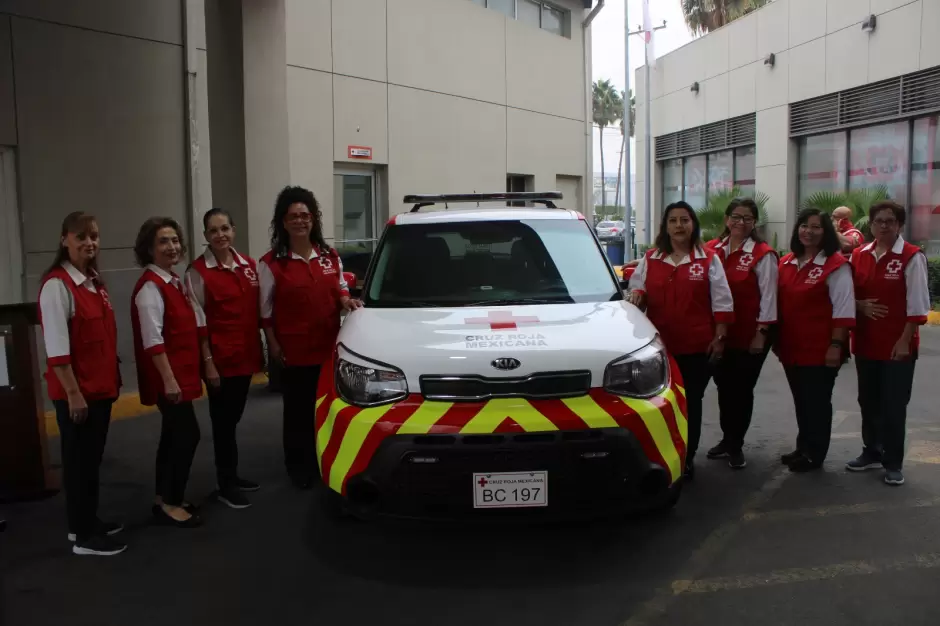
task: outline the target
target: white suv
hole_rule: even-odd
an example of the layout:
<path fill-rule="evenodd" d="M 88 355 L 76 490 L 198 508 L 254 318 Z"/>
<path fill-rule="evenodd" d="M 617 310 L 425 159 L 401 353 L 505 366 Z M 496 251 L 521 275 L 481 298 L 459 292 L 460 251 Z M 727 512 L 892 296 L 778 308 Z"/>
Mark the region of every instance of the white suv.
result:
<path fill-rule="evenodd" d="M 684 393 L 678 371 L 644 314 L 625 300 L 623 289 L 583 215 L 553 206 L 560 192 L 411 196 L 404 199 L 415 208 L 388 221 L 361 291 L 364 307 L 348 315 L 340 331 L 332 366 L 324 366 L 317 396 L 317 452 L 329 502 L 361 516 L 380 515 L 441 518 L 558 515 L 670 507 L 679 499 L 687 438 Z M 514 208 L 507 202 L 545 203 L 545 208 Z M 457 203 L 475 203 L 476 207 L 455 209 Z M 479 207 L 496 200 L 502 207 Z"/>

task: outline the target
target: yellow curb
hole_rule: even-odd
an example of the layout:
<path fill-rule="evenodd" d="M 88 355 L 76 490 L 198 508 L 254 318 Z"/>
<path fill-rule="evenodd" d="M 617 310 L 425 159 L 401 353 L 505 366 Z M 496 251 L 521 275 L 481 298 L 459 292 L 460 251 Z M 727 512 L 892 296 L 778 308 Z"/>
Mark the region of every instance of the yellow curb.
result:
<path fill-rule="evenodd" d="M 156 407 L 142 405 L 137 391 L 121 394 L 112 407 L 111 422 L 129 419 L 156 412 Z M 47 436 L 59 436 L 59 431 L 54 410 L 44 412 Z M 252 376 L 252 385 L 266 384 L 268 380 L 267 376 L 261 372 Z"/>
<path fill-rule="evenodd" d="M 933 311 L 928 314 L 928 325 L 940 325 L 940 311 Z"/>

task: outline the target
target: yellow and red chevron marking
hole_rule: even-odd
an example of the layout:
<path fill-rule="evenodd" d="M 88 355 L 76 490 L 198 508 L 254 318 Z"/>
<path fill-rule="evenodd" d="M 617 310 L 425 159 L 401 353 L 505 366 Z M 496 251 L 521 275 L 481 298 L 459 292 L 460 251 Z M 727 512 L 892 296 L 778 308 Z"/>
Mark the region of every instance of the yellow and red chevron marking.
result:
<path fill-rule="evenodd" d="M 368 408 L 360 408 L 346 403 L 336 395 L 332 367 L 323 367 L 316 402 L 317 457 L 324 481 L 335 491 L 344 493 L 348 479 L 365 470 L 382 441 L 387 437 L 398 434 L 480 434 L 518 432 L 539 432 L 614 427 L 624 427 L 636 437 L 649 460 L 669 470 L 673 483 L 681 476 L 685 461 L 688 430 L 685 393 L 677 366 L 671 361 L 672 382 L 670 387 L 656 397 L 643 400 L 612 395 L 596 387 L 584 396 L 556 400 L 496 399 L 485 402 L 457 403 L 427 401 L 419 394 L 413 394 L 398 403 Z"/>

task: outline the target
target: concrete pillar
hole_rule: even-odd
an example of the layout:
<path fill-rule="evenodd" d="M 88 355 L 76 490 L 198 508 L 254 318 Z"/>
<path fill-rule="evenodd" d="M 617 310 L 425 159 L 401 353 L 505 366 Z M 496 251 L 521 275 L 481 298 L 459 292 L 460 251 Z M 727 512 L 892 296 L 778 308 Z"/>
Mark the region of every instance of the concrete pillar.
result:
<path fill-rule="evenodd" d="M 245 158 L 246 168 L 247 231 L 243 228 L 241 232 L 242 242 L 248 234 L 248 252 L 253 256 L 259 256 L 268 250 L 268 229 L 277 192 L 290 182 L 290 164 L 287 95 L 286 17 L 285 0 L 242 0 L 242 30 Z"/>

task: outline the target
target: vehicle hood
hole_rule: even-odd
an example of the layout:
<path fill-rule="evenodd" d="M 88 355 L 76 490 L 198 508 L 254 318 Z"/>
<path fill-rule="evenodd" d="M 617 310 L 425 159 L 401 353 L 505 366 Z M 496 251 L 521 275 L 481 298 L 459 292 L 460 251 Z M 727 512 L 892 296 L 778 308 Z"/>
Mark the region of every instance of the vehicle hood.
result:
<path fill-rule="evenodd" d="M 642 348 L 654 338 L 657 331 L 641 311 L 625 301 L 599 303 L 447 308 L 361 308 L 347 315 L 337 341 L 362 357 L 397 367 L 406 374 L 409 389 L 418 390 L 420 375 L 462 375 L 475 374 L 490 377 L 521 377 L 537 372 L 583 370 L 592 371 L 592 386 L 601 386 L 606 365 L 613 360 Z M 516 358 L 522 365 L 511 371 L 500 371 L 492 365 L 493 360 L 508 357 Z"/>

